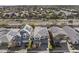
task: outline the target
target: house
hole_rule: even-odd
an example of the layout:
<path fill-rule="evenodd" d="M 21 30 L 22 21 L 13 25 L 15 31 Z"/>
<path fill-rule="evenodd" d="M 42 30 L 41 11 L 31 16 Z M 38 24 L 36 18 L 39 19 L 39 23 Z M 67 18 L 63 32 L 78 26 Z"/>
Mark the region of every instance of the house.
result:
<path fill-rule="evenodd" d="M 33 28 L 29 25 L 25 25 L 23 29 L 20 30 L 21 39 L 21 43 L 29 43 L 29 41 L 31 34 L 33 30 Z"/>
<path fill-rule="evenodd" d="M 8 29 L 10 30 L 7 29 L 5 30 L 1 30 L 0 34 L 1 34 L 3 35 L 0 35 L 0 44 L 1 46 L 6 45 L 8 48 L 8 43 L 10 45 L 13 37 L 16 35 L 19 29 Z M 3 33 L 1 33 L 1 32 L 2 32 Z"/>
<path fill-rule="evenodd" d="M 30 25 L 25 25 L 24 27 L 16 32 L 12 32 L 12 34 L 10 31 L 10 34 L 11 36 L 7 38 L 13 39 L 12 40 L 11 44 L 15 42 L 16 46 L 24 47 L 28 45 L 31 33 L 33 29 Z M 12 36 L 13 34 L 13 38 Z"/>
<path fill-rule="evenodd" d="M 50 27 L 49 30 L 51 32 L 53 39 L 50 39 L 54 41 L 54 45 L 56 46 L 60 46 L 65 43 L 66 43 L 67 34 L 62 28 L 56 26 Z"/>
<path fill-rule="evenodd" d="M 46 49 L 48 48 L 48 41 L 49 35 L 47 27 L 44 27 L 39 26 L 35 27 L 34 31 L 33 35 L 34 33 L 33 38 L 33 43 L 40 46 L 37 47 L 41 47 L 39 48 L 43 49 L 41 48 Z"/>
<path fill-rule="evenodd" d="M 63 28 L 69 37 L 70 38 L 70 42 L 73 44 L 79 44 L 79 33 L 73 28 L 68 26 L 64 26 Z"/>

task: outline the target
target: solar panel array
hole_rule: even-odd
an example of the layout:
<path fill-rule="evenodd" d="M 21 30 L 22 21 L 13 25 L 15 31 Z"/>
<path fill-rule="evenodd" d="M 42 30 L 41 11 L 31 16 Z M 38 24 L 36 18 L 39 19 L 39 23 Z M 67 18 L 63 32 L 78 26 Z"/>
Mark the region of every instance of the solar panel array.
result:
<path fill-rule="evenodd" d="M 8 29 L 4 28 L 0 28 L 0 43 L 3 42 L 8 42 L 7 36 L 6 36 L 9 31 Z"/>
<path fill-rule="evenodd" d="M 1 37 L 9 32 L 10 31 L 5 28 L 0 28 L 0 37 Z"/>
<path fill-rule="evenodd" d="M 19 30 L 20 29 L 12 29 L 7 33 L 6 37 L 7 36 L 8 41 L 11 41 L 13 37 L 17 35 Z"/>
<path fill-rule="evenodd" d="M 34 38 L 39 38 L 40 40 L 42 36 L 44 39 L 44 37 L 48 37 L 49 35 L 47 27 L 35 27 L 34 32 Z"/>
<path fill-rule="evenodd" d="M 63 29 L 59 27 L 54 26 L 50 28 L 49 27 L 49 31 L 54 35 L 52 36 L 63 35 L 67 35 L 67 34 Z"/>

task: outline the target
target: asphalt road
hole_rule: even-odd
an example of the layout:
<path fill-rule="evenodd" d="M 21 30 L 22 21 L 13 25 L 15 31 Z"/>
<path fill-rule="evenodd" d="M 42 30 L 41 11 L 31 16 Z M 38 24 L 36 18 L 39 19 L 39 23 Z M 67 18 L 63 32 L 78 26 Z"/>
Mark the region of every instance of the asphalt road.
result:
<path fill-rule="evenodd" d="M 61 47 L 57 47 L 52 51 L 50 52 L 53 53 L 68 53 L 69 51 L 67 44 L 68 43 L 64 43 L 60 45 L 62 46 Z"/>

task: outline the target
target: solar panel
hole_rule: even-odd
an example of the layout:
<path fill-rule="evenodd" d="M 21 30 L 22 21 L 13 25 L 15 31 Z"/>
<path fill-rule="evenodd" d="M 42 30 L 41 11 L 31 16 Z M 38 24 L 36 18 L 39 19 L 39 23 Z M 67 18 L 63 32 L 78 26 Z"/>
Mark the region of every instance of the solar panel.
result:
<path fill-rule="evenodd" d="M 7 34 L 7 33 L 10 31 L 4 28 L 0 28 L 0 37 L 2 37 L 2 36 Z"/>
<path fill-rule="evenodd" d="M 18 33 L 17 32 L 11 31 L 9 34 L 9 35 L 14 36 Z"/>
<path fill-rule="evenodd" d="M 67 35 L 67 34 L 62 28 L 53 26 L 54 27 L 49 28 L 49 30 L 54 36 L 61 35 Z"/>
<path fill-rule="evenodd" d="M 49 35 L 47 27 L 35 27 L 34 32 L 34 37 L 37 37 L 41 39 L 41 37 L 48 37 Z"/>
<path fill-rule="evenodd" d="M 19 32 L 18 33 L 19 29 L 12 29 L 7 33 L 7 37 L 9 41 L 11 41 L 13 37 L 17 35 Z"/>
<path fill-rule="evenodd" d="M 0 38 L 0 42 L 9 42 L 8 39 L 6 35 L 5 35 L 1 37 Z"/>

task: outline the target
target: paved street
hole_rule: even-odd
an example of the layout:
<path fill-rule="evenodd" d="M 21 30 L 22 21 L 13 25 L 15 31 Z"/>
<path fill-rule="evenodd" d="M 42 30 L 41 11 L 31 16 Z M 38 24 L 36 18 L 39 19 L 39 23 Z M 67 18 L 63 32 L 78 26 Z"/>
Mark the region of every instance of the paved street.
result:
<path fill-rule="evenodd" d="M 55 53 L 68 53 L 69 51 L 67 44 L 65 43 L 66 44 L 62 44 L 61 47 L 57 47 L 52 51 L 50 52 Z"/>
<path fill-rule="evenodd" d="M 77 49 L 72 49 L 70 44 L 67 42 L 68 49 L 70 53 L 79 53 L 79 50 Z M 78 47 L 78 46 L 77 45 L 77 47 Z"/>

